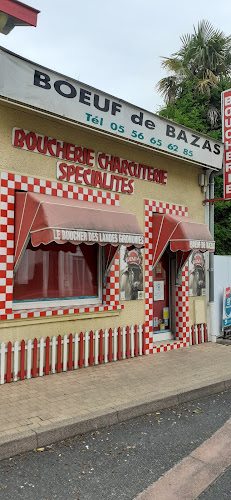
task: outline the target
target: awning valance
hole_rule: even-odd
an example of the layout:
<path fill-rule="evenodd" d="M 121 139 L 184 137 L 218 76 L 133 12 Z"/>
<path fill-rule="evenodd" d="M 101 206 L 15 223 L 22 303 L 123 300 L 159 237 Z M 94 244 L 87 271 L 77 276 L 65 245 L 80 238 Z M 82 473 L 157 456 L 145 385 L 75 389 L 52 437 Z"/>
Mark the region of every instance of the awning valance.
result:
<path fill-rule="evenodd" d="M 215 247 L 215 243 L 206 225 L 201 223 L 198 223 L 189 217 L 166 214 L 161 214 L 153 213 L 153 267 L 155 265 L 169 243 L 170 243 L 170 249 L 174 252 L 180 251 L 186 253 L 190 252 L 193 250 L 197 249 L 203 252 L 207 250 L 214 251 Z"/>
<path fill-rule="evenodd" d="M 97 203 L 64 198 L 28 192 L 16 192 L 15 243 L 15 266 L 16 268 L 20 257 L 30 238 L 33 246 L 36 247 L 42 244 L 47 244 L 53 242 L 60 244 L 68 242 L 75 244 L 85 243 L 86 244 L 92 244 L 97 243 L 104 246 L 109 244 L 117 248 L 120 245 L 142 247 L 144 243 L 144 237 L 135 215 L 127 213 L 120 207 Z"/>

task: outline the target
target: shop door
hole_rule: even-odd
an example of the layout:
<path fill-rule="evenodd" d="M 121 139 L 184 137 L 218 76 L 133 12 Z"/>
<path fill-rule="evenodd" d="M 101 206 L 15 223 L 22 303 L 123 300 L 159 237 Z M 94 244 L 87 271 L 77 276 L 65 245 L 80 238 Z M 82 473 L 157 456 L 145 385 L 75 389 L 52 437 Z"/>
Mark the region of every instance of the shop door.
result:
<path fill-rule="evenodd" d="M 153 272 L 153 333 L 162 333 L 170 330 L 170 291 L 169 287 L 170 283 L 170 258 L 167 252 L 165 252 L 157 264 Z"/>

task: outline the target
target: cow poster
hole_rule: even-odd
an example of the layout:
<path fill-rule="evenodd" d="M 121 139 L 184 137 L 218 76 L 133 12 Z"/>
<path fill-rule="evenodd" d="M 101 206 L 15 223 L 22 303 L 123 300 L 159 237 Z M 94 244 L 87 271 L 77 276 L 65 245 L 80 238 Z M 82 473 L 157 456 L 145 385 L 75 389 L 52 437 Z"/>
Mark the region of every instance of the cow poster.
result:
<path fill-rule="evenodd" d="M 205 271 L 205 258 L 203 253 L 198 250 L 194 250 L 189 258 L 189 296 L 201 296 L 206 294 Z"/>
<path fill-rule="evenodd" d="M 143 253 L 142 249 L 133 248 L 133 249 L 121 246 L 120 251 L 120 300 L 138 300 L 143 299 Z"/>

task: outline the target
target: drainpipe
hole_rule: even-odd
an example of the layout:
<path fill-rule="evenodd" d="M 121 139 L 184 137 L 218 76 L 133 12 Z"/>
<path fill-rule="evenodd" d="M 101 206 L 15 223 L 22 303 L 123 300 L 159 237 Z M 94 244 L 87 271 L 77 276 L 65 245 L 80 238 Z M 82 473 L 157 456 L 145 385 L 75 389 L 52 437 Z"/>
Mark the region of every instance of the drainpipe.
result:
<path fill-rule="evenodd" d="M 214 341 L 214 337 L 216 336 L 215 332 L 214 317 L 214 252 L 209 252 L 209 301 L 208 305 L 209 309 L 209 336 L 211 341 Z M 211 234 L 214 240 L 214 204 L 209 203 L 209 229 Z M 214 179 L 217 172 L 211 171 L 209 179 L 209 198 L 214 200 Z"/>

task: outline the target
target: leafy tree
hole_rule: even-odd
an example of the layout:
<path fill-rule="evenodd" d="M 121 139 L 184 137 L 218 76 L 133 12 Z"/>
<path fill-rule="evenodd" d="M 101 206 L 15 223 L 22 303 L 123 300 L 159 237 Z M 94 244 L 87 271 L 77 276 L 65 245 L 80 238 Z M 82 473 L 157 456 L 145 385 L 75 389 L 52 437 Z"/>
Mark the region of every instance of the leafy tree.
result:
<path fill-rule="evenodd" d="M 180 38 L 182 45 L 179 51 L 174 54 L 169 58 L 163 58 L 162 65 L 171 74 L 159 81 L 156 88 L 164 97 L 166 105 L 159 114 L 176 122 L 208 135 L 217 140 L 222 140 L 222 129 L 220 109 L 221 105 L 221 92 L 231 87 L 231 37 L 226 35 L 221 31 L 214 29 L 208 21 L 202 20 L 192 34 L 185 35 Z M 215 228 L 216 254 L 231 254 L 231 203 L 215 202 Z M 223 197 L 223 182 L 222 177 L 215 177 L 215 197 Z"/>
<path fill-rule="evenodd" d="M 218 201 L 214 203 L 215 209 L 215 220 L 214 229 L 216 245 L 216 254 L 221 255 L 226 255 L 231 254 L 231 202 L 226 202 Z M 215 178 L 216 196 L 222 198 L 223 196 L 223 178 L 219 176 Z"/>

